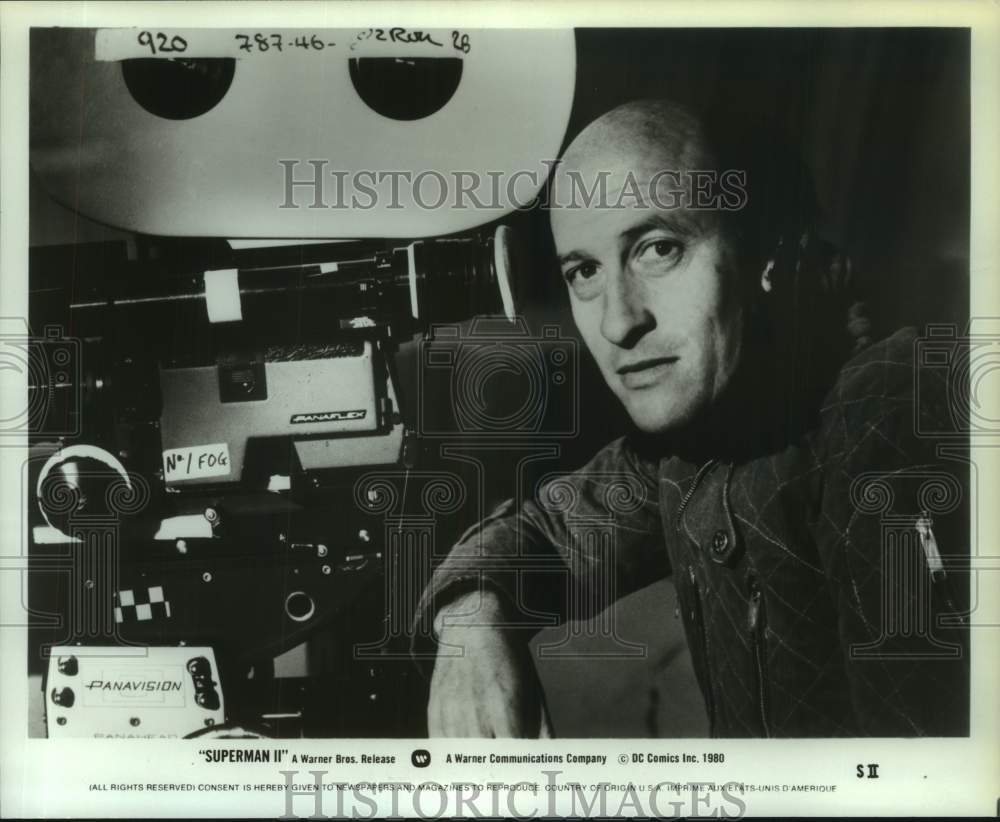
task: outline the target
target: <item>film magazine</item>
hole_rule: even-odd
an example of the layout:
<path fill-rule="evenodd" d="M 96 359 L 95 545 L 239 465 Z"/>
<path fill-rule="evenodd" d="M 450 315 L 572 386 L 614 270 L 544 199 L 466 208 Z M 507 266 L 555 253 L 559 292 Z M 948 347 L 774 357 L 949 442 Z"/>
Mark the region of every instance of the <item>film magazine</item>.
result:
<path fill-rule="evenodd" d="M 948 4 L 403 4 L 5 4 L 2 14 L 2 413 L 2 806 L 2 816 L 362 818 L 834 815 L 995 815 L 1000 794 L 995 489 L 1000 428 L 1000 310 L 997 270 L 1000 15 L 994 3 Z"/>

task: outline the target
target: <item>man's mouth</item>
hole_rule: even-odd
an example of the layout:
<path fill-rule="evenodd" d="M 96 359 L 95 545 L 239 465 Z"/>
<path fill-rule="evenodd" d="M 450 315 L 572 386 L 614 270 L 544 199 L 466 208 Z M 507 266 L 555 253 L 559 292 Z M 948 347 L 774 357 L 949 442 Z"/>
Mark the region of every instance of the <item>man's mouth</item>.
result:
<path fill-rule="evenodd" d="M 630 389 L 644 388 L 657 382 L 679 358 L 675 356 L 659 357 L 645 359 L 622 365 L 617 370 L 623 384 Z"/>

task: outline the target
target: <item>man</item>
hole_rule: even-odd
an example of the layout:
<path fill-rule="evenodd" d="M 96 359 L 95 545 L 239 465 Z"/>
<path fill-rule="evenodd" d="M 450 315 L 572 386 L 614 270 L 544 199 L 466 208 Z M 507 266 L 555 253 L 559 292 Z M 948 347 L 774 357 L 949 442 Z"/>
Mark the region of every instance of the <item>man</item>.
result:
<path fill-rule="evenodd" d="M 724 172 L 743 145 L 711 141 L 699 119 L 681 107 L 664 101 L 639 101 L 619 107 L 590 124 L 567 149 L 555 175 L 551 227 L 575 322 L 590 353 L 638 430 L 605 448 L 583 469 L 541 488 L 536 499 L 504 506 L 463 537 L 436 571 L 420 605 L 418 626 L 432 623 L 438 646 L 427 713 L 431 736 L 546 736 L 551 731 L 523 632 L 514 626 L 530 608 L 531 560 L 552 550 L 564 560 L 575 602 L 591 605 L 562 615 L 580 618 L 611 604 L 599 593 L 609 579 L 613 597 L 649 584 L 670 569 L 713 736 L 945 735 L 967 733 L 967 649 L 962 628 L 943 628 L 933 617 L 947 612 L 960 624 L 957 580 L 946 572 L 947 555 L 966 551 L 961 463 L 941 465 L 933 442 L 916 436 L 915 430 L 939 430 L 926 415 L 944 415 L 947 386 L 922 384 L 919 399 L 914 393 L 912 330 L 869 346 L 867 322 L 843 297 L 844 262 L 824 254 L 807 232 L 810 216 L 799 177 L 780 178 L 758 161 L 746 169 L 747 198 L 717 198 L 714 209 L 699 201 L 705 170 Z M 617 541 L 610 555 L 569 537 L 567 496 L 575 509 L 613 513 Z M 958 501 L 932 520 L 913 481 L 935 479 L 958 491 Z M 903 541 L 890 545 L 882 509 L 870 499 L 886 489 L 896 497 L 892 515 L 903 513 Z M 563 194 L 604 179 L 607 195 L 578 208 Z"/>

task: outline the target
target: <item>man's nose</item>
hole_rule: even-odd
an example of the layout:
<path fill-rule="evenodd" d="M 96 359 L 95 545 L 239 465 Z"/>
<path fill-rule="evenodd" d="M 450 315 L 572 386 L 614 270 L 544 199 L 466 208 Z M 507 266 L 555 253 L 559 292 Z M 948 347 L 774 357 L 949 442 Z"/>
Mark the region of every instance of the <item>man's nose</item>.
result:
<path fill-rule="evenodd" d="M 601 333 L 608 341 L 617 346 L 627 348 L 633 347 L 644 334 L 655 326 L 655 320 L 648 308 L 641 286 L 626 268 L 608 279 L 603 296 L 604 301 L 601 328 Z"/>

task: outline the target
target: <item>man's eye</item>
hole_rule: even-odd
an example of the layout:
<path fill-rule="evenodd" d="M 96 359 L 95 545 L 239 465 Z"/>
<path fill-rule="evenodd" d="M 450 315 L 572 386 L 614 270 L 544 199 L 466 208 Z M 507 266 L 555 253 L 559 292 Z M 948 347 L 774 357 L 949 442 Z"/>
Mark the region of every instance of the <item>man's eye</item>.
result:
<path fill-rule="evenodd" d="M 585 301 L 595 298 L 603 289 L 604 278 L 603 270 L 597 262 L 584 262 L 564 272 L 563 276 L 569 288 L 577 299 Z"/>
<path fill-rule="evenodd" d="M 572 283 L 579 278 L 585 280 L 593 278 L 597 273 L 597 266 L 593 263 L 583 263 L 564 272 L 564 277 L 568 283 Z"/>
<path fill-rule="evenodd" d="M 638 262 L 646 264 L 653 264 L 665 261 L 675 261 L 683 251 L 683 245 L 678 241 L 667 239 L 661 239 L 646 243 L 639 250 L 636 257 Z"/>

